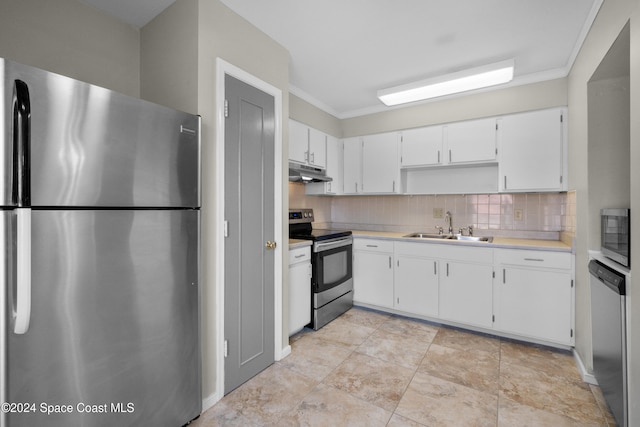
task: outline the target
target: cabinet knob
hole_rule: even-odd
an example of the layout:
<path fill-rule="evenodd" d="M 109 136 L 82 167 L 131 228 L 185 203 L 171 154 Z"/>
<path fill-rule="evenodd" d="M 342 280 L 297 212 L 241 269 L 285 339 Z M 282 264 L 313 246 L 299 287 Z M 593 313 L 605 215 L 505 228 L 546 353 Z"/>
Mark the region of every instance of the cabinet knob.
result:
<path fill-rule="evenodd" d="M 277 245 L 276 242 L 268 241 L 267 241 L 265 246 L 267 250 L 271 250 L 275 249 Z"/>

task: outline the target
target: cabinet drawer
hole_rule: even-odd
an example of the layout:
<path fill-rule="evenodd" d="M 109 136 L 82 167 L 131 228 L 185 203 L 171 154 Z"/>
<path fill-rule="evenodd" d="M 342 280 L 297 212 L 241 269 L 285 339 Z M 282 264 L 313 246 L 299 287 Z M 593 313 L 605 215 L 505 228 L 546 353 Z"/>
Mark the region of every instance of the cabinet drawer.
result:
<path fill-rule="evenodd" d="M 394 246 L 394 242 L 390 240 L 359 239 L 354 239 L 354 250 L 368 251 L 377 252 L 385 252 L 389 253 L 393 252 Z"/>
<path fill-rule="evenodd" d="M 289 251 L 289 265 L 296 264 L 302 262 L 310 262 L 311 255 L 310 246 L 306 246 L 306 247 L 294 249 Z"/>
<path fill-rule="evenodd" d="M 399 255 L 403 255 L 423 257 L 432 258 L 439 258 L 441 253 L 442 246 L 438 244 L 430 244 L 426 242 L 413 243 L 403 242 L 395 242 L 395 253 Z"/>
<path fill-rule="evenodd" d="M 489 247 L 473 247 L 460 245 L 455 242 L 450 242 L 452 243 L 439 245 L 439 258 L 445 260 L 462 261 L 460 262 L 489 264 L 493 263 L 493 248 Z"/>
<path fill-rule="evenodd" d="M 571 254 L 567 252 L 537 251 L 536 250 L 495 250 L 495 258 L 497 264 L 522 266 L 544 268 L 567 269 L 571 269 Z"/>

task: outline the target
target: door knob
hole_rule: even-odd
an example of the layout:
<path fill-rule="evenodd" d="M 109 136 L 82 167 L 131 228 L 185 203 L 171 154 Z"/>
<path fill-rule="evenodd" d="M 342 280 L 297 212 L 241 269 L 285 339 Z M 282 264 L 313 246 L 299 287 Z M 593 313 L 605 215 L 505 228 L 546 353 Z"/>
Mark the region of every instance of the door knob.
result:
<path fill-rule="evenodd" d="M 266 245 L 266 249 L 270 250 L 275 249 L 277 245 L 276 242 L 268 241 L 267 240 L 265 247 Z"/>

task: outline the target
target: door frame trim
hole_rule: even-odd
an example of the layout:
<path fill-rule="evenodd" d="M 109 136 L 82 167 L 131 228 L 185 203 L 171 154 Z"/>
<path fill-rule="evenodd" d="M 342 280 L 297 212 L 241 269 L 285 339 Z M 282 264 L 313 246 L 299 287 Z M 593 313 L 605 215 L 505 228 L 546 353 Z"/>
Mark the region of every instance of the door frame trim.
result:
<path fill-rule="evenodd" d="M 283 241 L 283 225 L 282 208 L 283 198 L 282 157 L 283 153 L 282 132 L 282 91 L 278 88 L 218 57 L 216 61 L 216 114 L 215 147 L 216 158 L 215 162 L 216 192 L 215 222 L 216 238 L 215 244 L 216 252 L 215 296 L 216 318 L 216 352 L 216 402 L 224 396 L 224 308 L 225 246 L 224 227 L 225 195 L 225 122 L 224 111 L 225 89 L 225 76 L 229 75 L 250 85 L 274 97 L 275 140 L 274 145 L 274 237 L 279 244 L 275 247 L 274 270 L 274 357 L 277 362 L 288 354 L 287 349 L 282 349 L 283 313 L 282 301 L 283 295 L 282 283 L 283 279 L 283 247 L 287 242 Z"/>

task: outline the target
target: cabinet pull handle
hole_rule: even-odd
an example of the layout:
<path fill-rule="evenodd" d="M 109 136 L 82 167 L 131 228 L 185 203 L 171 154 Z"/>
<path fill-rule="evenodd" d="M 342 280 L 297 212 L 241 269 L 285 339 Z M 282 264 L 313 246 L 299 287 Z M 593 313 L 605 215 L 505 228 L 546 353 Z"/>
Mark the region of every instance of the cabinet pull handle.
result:
<path fill-rule="evenodd" d="M 310 163 L 312 163 L 312 165 L 315 161 L 315 153 L 311 153 L 310 156 Z"/>
<path fill-rule="evenodd" d="M 434 275 L 437 275 L 437 264 L 435 260 L 434 263 Z"/>
<path fill-rule="evenodd" d="M 367 244 L 366 247 L 376 248 L 379 246 L 375 245 Z"/>
<path fill-rule="evenodd" d="M 392 267 L 392 260 L 390 255 L 389 257 L 389 269 L 393 268 Z"/>
<path fill-rule="evenodd" d="M 449 265 L 447 262 L 446 267 L 446 275 L 448 278 L 449 274 Z"/>
<path fill-rule="evenodd" d="M 506 269 L 503 269 L 503 284 L 506 284 Z"/>
<path fill-rule="evenodd" d="M 505 174 L 504 179 L 504 188 L 506 191 L 507 187 L 507 177 Z"/>
<path fill-rule="evenodd" d="M 440 150 L 438 150 L 437 153 L 437 163 L 440 163 Z"/>
<path fill-rule="evenodd" d="M 356 181 L 355 186 L 355 193 L 359 192 L 358 191 L 358 185 Z"/>
<path fill-rule="evenodd" d="M 294 256 L 294 258 L 299 259 L 297 258 L 301 258 L 305 256 L 305 254 L 302 254 Z"/>
<path fill-rule="evenodd" d="M 449 163 L 453 162 L 452 161 L 452 155 L 451 151 L 453 150 L 449 149 Z"/>
<path fill-rule="evenodd" d="M 394 179 L 392 186 L 392 192 L 396 193 L 395 192 L 395 181 Z"/>
<path fill-rule="evenodd" d="M 309 151 L 306 151 L 304 154 L 304 160 L 307 162 L 309 162 Z"/>
<path fill-rule="evenodd" d="M 543 262 L 544 262 L 544 259 L 538 258 L 524 258 L 525 261 Z"/>

